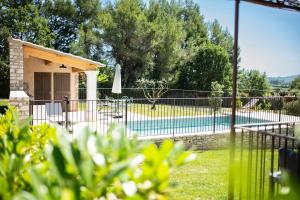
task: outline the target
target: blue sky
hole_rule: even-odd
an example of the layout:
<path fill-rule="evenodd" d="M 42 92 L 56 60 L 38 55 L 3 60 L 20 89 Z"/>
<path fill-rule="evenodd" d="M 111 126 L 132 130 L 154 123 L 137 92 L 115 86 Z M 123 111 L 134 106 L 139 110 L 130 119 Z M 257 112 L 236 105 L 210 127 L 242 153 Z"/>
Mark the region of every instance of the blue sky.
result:
<path fill-rule="evenodd" d="M 240 12 L 239 45 L 241 49 L 241 67 L 248 69 L 257 69 L 263 72 L 266 72 L 268 76 L 283 76 L 300 74 L 300 12 L 296 12 L 270 8 L 244 2 L 241 1 Z M 217 19 L 222 26 L 225 27 L 233 34 L 234 22 L 234 0 L 194 0 L 200 7 L 201 12 L 204 16 L 206 21 L 210 21 Z"/>

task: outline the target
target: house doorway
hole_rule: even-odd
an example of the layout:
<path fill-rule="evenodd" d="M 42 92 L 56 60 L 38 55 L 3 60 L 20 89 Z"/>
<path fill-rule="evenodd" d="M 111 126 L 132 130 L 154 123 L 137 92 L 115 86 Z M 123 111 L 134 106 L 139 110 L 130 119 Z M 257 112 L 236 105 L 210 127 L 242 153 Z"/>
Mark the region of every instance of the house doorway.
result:
<path fill-rule="evenodd" d="M 34 72 L 34 99 L 37 100 L 51 100 L 51 73 L 49 72 Z"/>
<path fill-rule="evenodd" d="M 65 96 L 66 96 L 70 97 L 70 73 L 54 73 L 54 100 L 63 100 Z"/>

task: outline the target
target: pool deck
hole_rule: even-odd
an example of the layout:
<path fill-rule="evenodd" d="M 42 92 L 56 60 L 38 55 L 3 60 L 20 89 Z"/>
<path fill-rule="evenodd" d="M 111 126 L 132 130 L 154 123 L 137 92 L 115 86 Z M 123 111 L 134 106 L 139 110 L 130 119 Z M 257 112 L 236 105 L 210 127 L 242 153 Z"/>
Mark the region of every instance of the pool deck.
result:
<path fill-rule="evenodd" d="M 73 134 L 75 136 L 84 130 L 83 129 L 89 126 L 91 130 L 96 131 L 102 133 L 106 133 L 110 124 L 113 123 L 123 126 L 125 125 L 125 117 L 119 118 L 113 118 L 114 114 L 108 111 L 102 112 L 97 111 L 97 112 L 93 121 L 85 121 L 86 111 L 77 111 L 75 112 L 68 112 L 68 120 L 71 124 L 71 128 L 70 130 Z M 276 113 L 272 112 L 260 111 L 252 111 L 248 112 L 237 112 L 237 116 L 240 116 L 252 118 L 259 119 L 272 122 L 300 122 L 300 117 Z M 45 123 L 50 123 L 62 121 L 65 121 L 66 117 L 64 112 L 61 116 L 47 117 L 44 105 L 37 108 L 33 107 L 32 116 L 34 125 Z M 186 116 L 166 117 L 156 117 L 154 118 L 128 111 L 127 114 L 127 122 L 132 122 L 145 120 L 164 119 L 171 119 L 194 118 L 213 117 L 213 115 Z M 167 138 L 191 134 L 195 135 L 200 134 L 213 134 L 213 131 L 205 131 L 203 132 L 194 132 L 188 133 L 164 134 L 153 136 L 141 136 L 141 138 L 146 137 L 163 137 Z M 232 113 L 224 113 L 216 115 L 217 117 L 230 115 Z M 126 129 L 128 135 L 131 136 L 133 135 L 132 130 Z M 228 130 L 216 130 L 214 133 L 228 132 Z M 125 116 L 125 110 L 118 114 Z"/>

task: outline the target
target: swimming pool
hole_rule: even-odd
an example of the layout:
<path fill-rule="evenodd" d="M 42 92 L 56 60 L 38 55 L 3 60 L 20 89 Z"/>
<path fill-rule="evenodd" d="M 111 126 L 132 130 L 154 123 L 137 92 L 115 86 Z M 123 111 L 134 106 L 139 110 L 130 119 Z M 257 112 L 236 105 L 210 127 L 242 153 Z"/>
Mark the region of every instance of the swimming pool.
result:
<path fill-rule="evenodd" d="M 229 130 L 230 128 L 230 116 L 215 116 L 215 120 L 213 116 L 209 116 L 205 117 L 191 117 L 179 118 L 157 119 L 152 119 L 137 121 L 129 121 L 127 125 L 128 129 L 140 136 L 150 136 L 157 135 L 178 134 L 186 133 L 205 132 L 214 131 Z M 236 116 L 236 124 L 261 123 L 270 121 L 266 120 L 242 116 Z"/>

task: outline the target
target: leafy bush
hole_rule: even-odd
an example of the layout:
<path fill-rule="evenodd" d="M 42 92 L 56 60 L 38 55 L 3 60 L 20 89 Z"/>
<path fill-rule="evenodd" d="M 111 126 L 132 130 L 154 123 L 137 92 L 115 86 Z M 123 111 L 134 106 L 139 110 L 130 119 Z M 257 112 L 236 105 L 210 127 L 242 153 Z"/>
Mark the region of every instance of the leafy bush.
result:
<path fill-rule="evenodd" d="M 0 152 L 0 182 L 1 186 L 0 193 L 0 199 L 113 199 L 166 199 L 165 191 L 169 185 L 169 174 L 173 167 L 181 165 L 193 159 L 193 154 L 184 150 L 184 146 L 181 142 L 175 144 L 170 140 L 165 140 L 159 148 L 155 144 L 138 142 L 135 138 L 128 139 L 123 129 L 113 125 L 104 136 L 95 132 L 91 132 L 88 128 L 74 140 L 69 139 L 67 131 L 59 127 L 54 128 L 47 125 L 37 126 L 30 126 L 28 122 L 20 123 L 14 110 L 10 108 L 6 115 L 1 117 L 0 131 L 1 135 Z"/>
<path fill-rule="evenodd" d="M 236 102 L 236 106 L 237 108 L 241 108 L 243 105 L 243 103 L 240 97 L 237 97 Z"/>
<path fill-rule="evenodd" d="M 169 87 L 168 85 L 168 81 L 164 79 L 162 80 L 150 80 L 142 78 L 142 79 L 137 80 L 137 84 L 139 88 L 142 88 L 145 98 L 152 104 L 151 108 L 152 110 L 156 110 L 156 108 L 155 106 L 157 101 L 167 92 L 168 92 Z"/>
<path fill-rule="evenodd" d="M 283 99 L 281 98 L 270 98 L 271 108 L 273 110 L 281 110 L 283 107 Z"/>
<path fill-rule="evenodd" d="M 298 100 L 293 101 L 289 102 L 284 105 L 284 109 L 285 109 L 287 114 L 292 115 L 300 116 L 300 101 L 298 97 Z"/>
<path fill-rule="evenodd" d="M 215 81 L 211 83 L 211 98 L 209 98 L 209 104 L 213 109 L 214 111 L 219 109 L 222 105 L 223 101 L 223 99 L 218 97 L 222 97 L 223 93 L 224 94 L 223 90 L 224 86 L 223 85 L 218 83 L 218 82 Z"/>
<path fill-rule="evenodd" d="M 45 161 L 43 150 L 47 142 L 54 138 L 54 129 L 45 124 L 40 126 L 30 127 L 29 124 L 29 120 L 22 122 L 19 121 L 18 116 L 13 108 L 9 107 L 5 115 L 0 117 L 0 183 L 1 187 L 0 192 L 0 199 L 11 199 L 13 195 L 19 192 L 23 189 L 31 190 L 31 181 L 28 172 L 29 169 L 32 164 L 39 163 Z"/>

